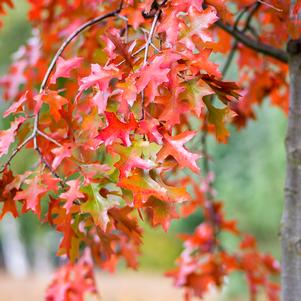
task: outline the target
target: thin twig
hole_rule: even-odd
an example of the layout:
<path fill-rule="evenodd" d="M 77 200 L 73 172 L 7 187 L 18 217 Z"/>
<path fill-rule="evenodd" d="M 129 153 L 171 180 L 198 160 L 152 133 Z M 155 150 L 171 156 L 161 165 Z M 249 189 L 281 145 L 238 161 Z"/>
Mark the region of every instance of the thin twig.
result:
<path fill-rule="evenodd" d="M 278 8 L 278 7 L 275 6 L 262 0 L 257 0 L 257 2 L 267 6 L 279 12 L 283 12 L 283 10 Z"/>
<path fill-rule="evenodd" d="M 241 31 L 233 28 L 231 25 L 227 24 L 220 20 L 218 20 L 215 24 L 225 31 L 231 35 L 239 42 L 240 42 L 249 48 L 258 52 L 274 58 L 284 63 L 288 63 L 288 56 L 286 52 L 281 49 L 279 49 L 259 41 L 253 39 L 246 35 Z"/>
<path fill-rule="evenodd" d="M 56 173 L 52 167 L 47 161 L 43 155 L 40 148 L 37 146 L 35 149 L 37 152 L 40 158 L 42 163 L 46 166 L 53 175 L 54 176 L 59 179 L 61 180 L 62 184 L 64 183 L 64 179 L 63 179 Z"/>
<path fill-rule="evenodd" d="M 237 40 L 233 43 L 231 51 L 223 68 L 222 72 L 223 76 L 225 76 L 232 62 L 239 44 Z M 250 24 L 254 15 L 260 7 L 260 2 L 259 4 L 258 2 L 254 4 L 246 20 L 244 28 L 242 30 L 243 33 L 250 29 Z M 237 29 L 239 21 L 241 17 L 241 15 L 239 15 L 235 22 L 234 27 L 234 29 Z M 250 7 L 247 8 L 250 9 Z M 242 11 L 245 12 L 245 10 Z"/>
<path fill-rule="evenodd" d="M 152 42 L 152 41 L 156 26 L 162 11 L 160 10 L 158 10 L 154 17 L 151 28 L 149 33 L 148 38 L 146 42 L 145 52 L 143 65 L 145 66 L 147 63 L 148 56 L 149 52 L 149 48 Z"/>
<path fill-rule="evenodd" d="M 133 57 L 140 53 L 145 49 L 146 45 L 144 45 L 141 47 L 136 51 L 132 54 L 131 53 L 131 57 Z M 120 62 L 121 63 L 116 64 L 116 67 L 118 67 L 125 63 L 126 61 L 125 59 Z M 111 61 L 109 59 L 106 64 L 107 64 Z"/>
<path fill-rule="evenodd" d="M 74 38 L 78 36 L 81 32 L 90 27 L 110 17 L 112 17 L 116 16 L 120 13 L 121 9 L 122 8 L 118 8 L 118 9 L 104 15 L 95 18 L 89 21 L 82 25 L 78 28 L 66 38 L 59 49 L 56 53 L 51 62 L 43 79 L 40 89 L 40 93 L 45 89 L 46 85 L 51 73 L 53 70 L 55 66 L 58 59 L 66 48 Z"/>
<path fill-rule="evenodd" d="M 151 43 L 150 46 L 152 46 L 155 51 L 160 52 L 160 48 L 159 50 L 154 43 Z"/>
<path fill-rule="evenodd" d="M 9 157 L 9 158 L 0 171 L 0 173 L 2 173 L 10 163 L 12 160 L 22 148 L 28 144 L 34 137 L 32 133 L 30 136 L 29 136 L 19 145 L 17 147 Z"/>
<path fill-rule="evenodd" d="M 126 24 L 124 31 L 123 30 L 125 37 L 125 43 L 129 42 L 128 41 L 128 32 L 129 28 L 128 19 L 126 16 L 123 16 L 119 14 L 116 16 L 118 17 L 125 22 L 125 26 Z"/>
<path fill-rule="evenodd" d="M 147 64 L 148 57 L 149 53 L 149 48 L 152 43 L 152 41 L 156 26 L 162 12 L 160 9 L 156 12 L 156 13 L 153 20 L 149 34 L 145 45 L 145 50 L 144 57 L 143 66 L 146 66 Z M 141 94 L 142 102 L 141 107 L 142 105 L 141 112 L 141 120 L 143 120 L 145 116 L 145 107 L 144 109 L 145 103 L 145 98 L 144 91 L 142 91 Z"/>
<path fill-rule="evenodd" d="M 55 144 L 60 147 L 62 147 L 62 144 L 61 144 L 54 139 L 49 136 L 43 132 L 38 129 L 37 132 L 37 134 L 43 137 L 47 140 Z"/>

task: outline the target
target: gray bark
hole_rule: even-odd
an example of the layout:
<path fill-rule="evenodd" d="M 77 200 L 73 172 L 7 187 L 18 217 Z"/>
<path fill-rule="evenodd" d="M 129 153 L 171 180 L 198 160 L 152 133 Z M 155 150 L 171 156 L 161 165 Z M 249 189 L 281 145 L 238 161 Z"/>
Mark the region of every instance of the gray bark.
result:
<path fill-rule="evenodd" d="M 285 191 L 285 202 L 283 212 L 281 227 L 282 253 L 282 286 L 281 301 L 301 301 L 301 46 L 300 40 L 291 40 L 288 44 L 290 84 L 290 99 L 288 125 L 286 140 L 287 164 Z"/>

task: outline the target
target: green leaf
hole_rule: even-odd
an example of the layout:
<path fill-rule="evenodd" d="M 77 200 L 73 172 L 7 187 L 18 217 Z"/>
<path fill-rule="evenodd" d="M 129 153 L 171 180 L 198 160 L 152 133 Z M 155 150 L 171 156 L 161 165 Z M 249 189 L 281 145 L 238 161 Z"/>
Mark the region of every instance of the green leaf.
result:
<path fill-rule="evenodd" d="M 96 183 L 92 183 L 82 189 L 82 192 L 87 196 L 87 201 L 81 205 L 81 213 L 89 213 L 92 217 L 96 225 L 100 226 L 104 232 L 106 228 L 109 221 L 108 210 L 114 206 L 118 203 L 116 199 L 112 196 L 107 198 L 103 197 L 100 193 L 101 185 Z"/>

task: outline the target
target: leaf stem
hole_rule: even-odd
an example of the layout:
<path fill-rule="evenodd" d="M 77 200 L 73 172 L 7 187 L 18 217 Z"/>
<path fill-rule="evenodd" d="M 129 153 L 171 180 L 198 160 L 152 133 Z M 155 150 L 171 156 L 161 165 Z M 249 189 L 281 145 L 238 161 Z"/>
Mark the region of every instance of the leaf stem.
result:
<path fill-rule="evenodd" d="M 148 57 L 149 53 L 149 49 L 152 44 L 152 42 L 156 26 L 162 12 L 161 9 L 159 9 L 154 16 L 154 17 L 149 34 L 145 45 L 145 50 L 144 57 L 143 66 L 146 66 L 147 64 Z M 141 94 L 142 101 L 141 116 L 141 120 L 143 120 L 145 116 L 145 107 L 144 109 L 145 103 L 145 98 L 144 91 L 142 91 Z"/>
<path fill-rule="evenodd" d="M 43 132 L 38 129 L 37 132 L 37 134 L 43 137 L 47 140 L 55 144 L 60 147 L 62 147 L 62 144 L 61 144 L 54 139 L 49 136 Z"/>

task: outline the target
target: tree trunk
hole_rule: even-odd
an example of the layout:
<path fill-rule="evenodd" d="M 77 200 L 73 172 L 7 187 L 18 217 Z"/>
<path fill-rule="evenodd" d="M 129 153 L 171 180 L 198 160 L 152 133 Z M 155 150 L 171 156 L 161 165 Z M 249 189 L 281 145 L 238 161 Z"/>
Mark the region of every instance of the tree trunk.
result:
<path fill-rule="evenodd" d="M 301 301 L 301 40 L 291 40 L 288 44 L 290 84 L 290 99 L 288 125 L 286 140 L 287 164 L 287 169 L 285 189 L 285 201 L 282 219 L 281 229 L 282 249 L 282 301 Z"/>

